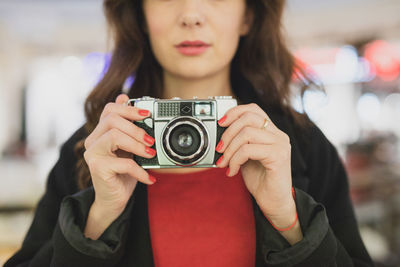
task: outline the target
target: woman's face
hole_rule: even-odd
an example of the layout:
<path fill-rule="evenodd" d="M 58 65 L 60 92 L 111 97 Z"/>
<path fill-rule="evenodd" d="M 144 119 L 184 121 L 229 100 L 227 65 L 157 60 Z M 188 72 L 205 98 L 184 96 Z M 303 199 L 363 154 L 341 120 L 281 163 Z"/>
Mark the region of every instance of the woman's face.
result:
<path fill-rule="evenodd" d="M 143 9 L 146 21 L 146 31 L 149 37 L 153 52 L 156 58 L 166 72 L 186 78 L 199 78 L 214 74 L 228 68 L 238 46 L 240 36 L 247 34 L 250 26 L 247 22 L 246 15 L 246 5 L 245 0 L 143 0 Z M 196 41 L 198 40 L 208 44 L 207 48 L 182 48 L 178 49 L 179 44 L 185 41 Z"/>

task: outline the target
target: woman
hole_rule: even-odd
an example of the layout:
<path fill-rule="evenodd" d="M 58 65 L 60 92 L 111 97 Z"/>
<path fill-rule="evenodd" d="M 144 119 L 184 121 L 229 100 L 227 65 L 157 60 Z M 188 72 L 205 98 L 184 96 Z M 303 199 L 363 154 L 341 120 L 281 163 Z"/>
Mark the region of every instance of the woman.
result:
<path fill-rule="evenodd" d="M 59 160 L 49 174 L 46 192 L 38 205 L 33 223 L 20 250 L 4 266 L 279 266 L 372 266 L 371 260 L 361 240 L 349 197 L 347 177 L 336 150 L 316 126 L 309 121 L 306 115 L 297 113 L 291 107 L 289 86 L 293 76 L 304 89 L 313 82 L 296 66 L 293 57 L 284 44 L 280 29 L 284 0 L 233 0 L 104 0 L 105 12 L 114 35 L 115 45 L 111 62 L 106 74 L 87 99 L 85 106 L 87 121 L 62 147 Z M 223 155 L 215 168 L 182 168 L 145 170 L 133 160 L 132 154 L 150 158 L 161 152 L 152 149 L 155 140 L 131 122 L 151 116 L 148 111 L 124 105 L 128 99 L 144 95 L 162 98 L 180 97 L 185 98 L 227 95 L 238 99 L 239 105 L 227 111 L 217 123 L 226 129 L 215 149 Z M 127 95 L 121 92 L 124 81 L 134 73 L 136 78 Z"/>

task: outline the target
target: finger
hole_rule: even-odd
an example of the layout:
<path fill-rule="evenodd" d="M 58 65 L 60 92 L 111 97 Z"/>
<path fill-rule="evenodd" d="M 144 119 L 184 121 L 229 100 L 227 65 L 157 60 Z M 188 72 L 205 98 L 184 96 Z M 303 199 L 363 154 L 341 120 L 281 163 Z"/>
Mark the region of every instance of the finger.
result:
<path fill-rule="evenodd" d="M 216 151 L 220 152 L 218 153 L 223 153 L 226 147 L 228 147 L 230 143 L 237 134 L 245 127 L 251 127 L 260 128 L 259 126 L 264 124 L 264 117 L 263 117 L 256 113 L 250 112 L 246 112 L 231 124 L 224 132 L 217 146 L 216 147 Z"/>
<path fill-rule="evenodd" d="M 150 146 L 154 145 L 154 138 L 147 134 L 145 130 L 137 126 L 131 122 L 121 117 L 115 113 L 111 113 L 101 121 L 93 131 L 87 138 L 85 141 L 85 148 L 88 149 L 93 143 L 96 140 L 105 133 L 114 128 L 115 128 L 126 134 L 145 145 Z"/>
<path fill-rule="evenodd" d="M 225 114 L 218 122 L 218 124 L 222 127 L 227 127 L 234 121 L 246 112 L 252 112 L 257 114 L 264 118 L 268 118 L 270 120 L 269 116 L 256 104 L 255 103 L 251 103 L 249 104 L 243 105 L 239 105 L 228 110 Z M 261 124 L 260 127 L 262 126 Z"/>
<path fill-rule="evenodd" d="M 87 151 L 90 154 L 95 154 L 105 156 L 112 156 L 116 157 L 115 152 L 119 149 L 132 153 L 139 156 L 147 158 L 153 158 L 156 154 L 156 150 L 146 146 L 117 129 L 113 128 L 106 133 L 99 137 Z"/>
<path fill-rule="evenodd" d="M 110 102 L 105 105 L 105 106 L 100 116 L 100 121 L 105 117 L 111 113 L 115 113 L 126 119 L 134 121 L 137 121 L 142 120 L 147 117 L 151 115 L 151 112 L 145 109 L 140 109 L 134 106 L 125 106 L 121 104 Z"/>
<path fill-rule="evenodd" d="M 107 157 L 103 157 L 98 159 L 95 168 L 97 173 L 104 172 L 99 176 L 106 179 L 114 177 L 119 174 L 126 174 L 136 179 L 141 182 L 149 185 L 153 184 L 148 173 L 132 159 L 122 158 Z"/>
<path fill-rule="evenodd" d="M 225 167 L 229 163 L 232 156 L 234 154 L 245 144 L 260 144 L 271 145 L 277 143 L 278 141 L 275 135 L 264 130 L 246 126 L 246 127 L 241 130 L 238 135 L 234 137 L 230 144 L 226 148 L 223 154 L 223 158 L 216 164 L 220 167 Z"/>
<path fill-rule="evenodd" d="M 229 162 L 229 173 L 227 173 L 227 176 L 232 176 L 236 175 L 239 170 L 241 165 L 245 164 L 249 160 L 255 160 L 264 161 L 264 163 L 273 162 L 275 159 L 274 152 L 271 145 L 247 144 L 245 144 L 233 155 Z"/>
<path fill-rule="evenodd" d="M 117 97 L 115 102 L 118 104 L 125 104 L 129 99 L 128 95 L 124 94 L 119 94 L 121 95 L 117 95 L 119 96 Z"/>

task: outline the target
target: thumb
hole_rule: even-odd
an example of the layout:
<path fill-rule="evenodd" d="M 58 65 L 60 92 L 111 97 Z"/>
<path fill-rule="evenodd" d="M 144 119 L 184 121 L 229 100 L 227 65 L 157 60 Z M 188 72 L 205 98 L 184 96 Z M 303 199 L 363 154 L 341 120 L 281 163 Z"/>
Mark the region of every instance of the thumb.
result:
<path fill-rule="evenodd" d="M 122 104 L 126 103 L 129 99 L 128 95 L 124 94 L 120 94 L 116 99 L 116 103 L 118 104 Z"/>

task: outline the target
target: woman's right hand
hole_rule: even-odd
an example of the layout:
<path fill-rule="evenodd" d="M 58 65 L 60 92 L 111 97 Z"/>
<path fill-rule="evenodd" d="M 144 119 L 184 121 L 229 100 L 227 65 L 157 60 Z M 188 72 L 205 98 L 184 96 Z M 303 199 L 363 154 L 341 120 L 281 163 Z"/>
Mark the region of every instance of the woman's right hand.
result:
<path fill-rule="evenodd" d="M 136 107 L 122 105 L 130 99 L 126 94 L 121 94 L 117 98 L 115 103 L 108 103 L 105 107 L 100 117 L 98 124 L 91 134 L 85 140 L 85 147 L 84 158 L 89 168 L 95 192 L 95 199 L 89 212 L 85 233 L 86 237 L 98 237 L 104 229 L 121 214 L 125 207 L 135 188 L 138 181 L 150 185 L 155 182 L 155 178 L 151 176 L 140 166 L 133 159 L 133 154 L 150 159 L 156 155 L 156 151 L 150 147 L 154 144 L 154 139 L 148 135 L 144 130 L 131 122 L 142 120 L 150 115 L 150 112 L 146 110 L 141 110 Z M 102 221 L 102 227 L 100 227 L 98 219 Z"/>

